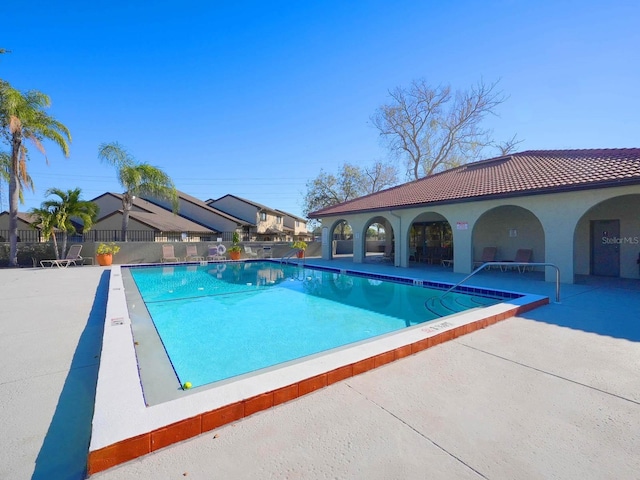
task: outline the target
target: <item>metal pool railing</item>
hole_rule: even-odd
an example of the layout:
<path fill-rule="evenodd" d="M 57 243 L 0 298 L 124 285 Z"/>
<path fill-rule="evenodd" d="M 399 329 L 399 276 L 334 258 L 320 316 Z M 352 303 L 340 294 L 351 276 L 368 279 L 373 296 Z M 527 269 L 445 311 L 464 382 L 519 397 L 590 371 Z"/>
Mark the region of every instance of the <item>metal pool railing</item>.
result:
<path fill-rule="evenodd" d="M 292 258 L 297 255 L 297 253 L 302 249 L 294 248 L 292 249 L 291 249 L 281 257 L 280 262 L 281 264 L 288 261 Z M 304 261 L 304 256 L 303 258 L 303 263 Z"/>
<path fill-rule="evenodd" d="M 556 272 L 556 299 L 555 303 L 560 303 L 560 270 L 555 264 L 549 263 L 514 262 L 486 262 L 472 272 L 462 280 L 447 290 L 440 298 L 442 298 L 477 273 L 487 267 L 496 266 L 523 266 L 527 267 L 542 266 L 555 268 Z"/>

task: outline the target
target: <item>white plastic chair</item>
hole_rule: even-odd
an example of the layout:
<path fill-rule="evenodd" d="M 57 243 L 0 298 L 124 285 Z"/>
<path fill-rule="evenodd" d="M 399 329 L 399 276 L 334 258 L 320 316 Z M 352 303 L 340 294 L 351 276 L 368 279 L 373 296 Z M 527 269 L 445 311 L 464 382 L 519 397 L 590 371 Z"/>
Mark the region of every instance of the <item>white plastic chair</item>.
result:
<path fill-rule="evenodd" d="M 66 257 L 64 259 L 42 260 L 40 262 L 41 267 L 45 268 L 45 264 L 50 264 L 47 266 L 53 267 L 54 265 L 60 268 L 65 268 L 72 263 L 76 266 L 78 261 L 84 263 L 84 259 L 80 255 L 83 245 L 77 244 L 70 247 Z"/>
<path fill-rule="evenodd" d="M 186 261 L 200 261 L 205 260 L 203 256 L 198 255 L 197 246 L 195 245 L 187 245 L 186 248 Z"/>
<path fill-rule="evenodd" d="M 161 261 L 162 263 L 171 262 L 179 262 L 180 260 L 179 258 L 175 256 L 174 250 L 174 246 L 172 245 L 163 245 L 162 248 L 162 257 Z"/>

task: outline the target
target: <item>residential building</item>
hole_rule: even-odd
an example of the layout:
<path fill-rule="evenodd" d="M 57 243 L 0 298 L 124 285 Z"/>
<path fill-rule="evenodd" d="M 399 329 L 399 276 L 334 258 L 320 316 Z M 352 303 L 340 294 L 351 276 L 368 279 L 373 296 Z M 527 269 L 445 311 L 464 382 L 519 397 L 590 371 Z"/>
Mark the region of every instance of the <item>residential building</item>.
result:
<path fill-rule="evenodd" d="M 212 207 L 244 220 L 250 226 L 245 232 L 245 240 L 250 241 L 287 241 L 293 239 L 295 229 L 285 226 L 283 213 L 258 203 L 230 194 L 228 194 L 215 200 L 208 200 L 207 204 Z"/>
<path fill-rule="evenodd" d="M 194 241 L 213 241 L 219 236 L 220 232 L 176 214 L 144 199 L 135 197 L 129 214 L 128 235 L 131 240 L 164 242 L 185 240 Z M 123 213 L 122 206 L 122 194 L 108 192 L 91 200 L 99 206 L 99 215 L 91 230 L 85 235 L 85 239 L 99 241 L 111 241 L 120 240 Z"/>
<path fill-rule="evenodd" d="M 224 241 L 231 241 L 230 236 L 232 232 L 245 233 L 249 231 L 253 225 L 241 217 L 235 216 L 220 209 L 213 207 L 202 201 L 183 192 L 178 192 L 179 208 L 178 215 L 217 232 L 226 233 Z M 149 196 L 143 196 L 144 199 L 166 210 L 171 211 L 172 206 L 170 200 L 156 198 Z"/>
<path fill-rule="evenodd" d="M 22 212 L 18 212 L 18 224 L 17 228 L 20 241 L 31 242 L 38 242 L 42 241 L 40 231 L 33 226 L 35 219 L 28 213 Z M 9 242 L 9 211 L 3 211 L 0 215 L 0 242 Z"/>
<path fill-rule="evenodd" d="M 312 234 L 307 230 L 307 220 L 279 209 L 275 210 L 281 214 L 282 214 L 285 231 L 293 236 L 292 240 L 312 241 Z"/>

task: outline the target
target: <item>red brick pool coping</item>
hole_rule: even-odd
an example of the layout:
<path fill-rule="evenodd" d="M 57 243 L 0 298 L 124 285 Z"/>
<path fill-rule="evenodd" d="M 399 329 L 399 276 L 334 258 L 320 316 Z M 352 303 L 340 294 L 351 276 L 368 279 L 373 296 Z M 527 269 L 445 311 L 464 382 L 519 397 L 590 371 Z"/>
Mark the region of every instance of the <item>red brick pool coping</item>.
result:
<path fill-rule="evenodd" d="M 330 385 L 459 337 L 484 328 L 511 317 L 519 315 L 549 303 L 549 299 L 545 297 L 475 321 L 446 330 L 407 345 L 399 347 L 291 384 L 232 403 L 115 443 L 89 452 L 87 465 L 88 475 L 94 474 L 176 443 L 180 442 L 297 398 Z"/>

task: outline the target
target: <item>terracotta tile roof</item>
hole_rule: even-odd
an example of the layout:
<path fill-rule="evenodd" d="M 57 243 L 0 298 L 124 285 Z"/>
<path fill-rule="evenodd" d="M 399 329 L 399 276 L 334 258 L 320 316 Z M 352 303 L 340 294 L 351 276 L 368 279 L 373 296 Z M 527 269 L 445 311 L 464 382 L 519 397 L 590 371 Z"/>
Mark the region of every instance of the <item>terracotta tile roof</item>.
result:
<path fill-rule="evenodd" d="M 471 163 L 379 192 L 319 210 L 310 214 L 311 218 L 363 211 L 370 211 L 430 204 L 442 204 L 510 196 L 520 196 L 580 189 L 589 189 L 630 184 L 640 184 L 640 148 L 620 149 L 550 150 L 525 151 L 506 156 Z"/>

